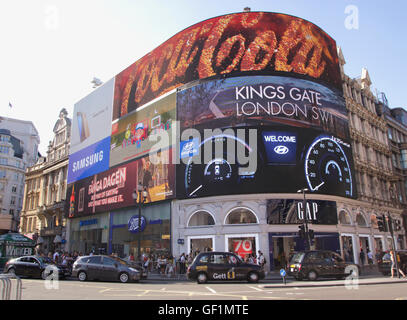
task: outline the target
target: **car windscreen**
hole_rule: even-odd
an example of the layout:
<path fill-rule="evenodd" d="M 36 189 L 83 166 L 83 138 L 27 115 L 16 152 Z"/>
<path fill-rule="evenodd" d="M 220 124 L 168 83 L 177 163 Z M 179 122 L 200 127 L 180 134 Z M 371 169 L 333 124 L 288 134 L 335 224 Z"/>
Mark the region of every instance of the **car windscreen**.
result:
<path fill-rule="evenodd" d="M 122 259 L 117 257 L 110 257 L 110 258 L 123 265 L 128 266 L 129 264 L 129 263 Z"/>
<path fill-rule="evenodd" d="M 47 257 L 38 257 L 37 259 L 43 264 L 55 264 L 53 260 Z"/>
<path fill-rule="evenodd" d="M 301 263 L 305 255 L 305 253 L 294 253 L 294 254 L 291 259 L 290 263 L 296 264 L 297 263 Z"/>

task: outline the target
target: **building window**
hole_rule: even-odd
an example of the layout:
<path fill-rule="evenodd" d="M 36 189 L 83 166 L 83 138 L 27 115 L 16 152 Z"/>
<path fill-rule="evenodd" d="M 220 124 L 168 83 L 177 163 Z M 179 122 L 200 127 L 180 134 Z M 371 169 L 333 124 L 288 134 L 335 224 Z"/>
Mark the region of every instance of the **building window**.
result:
<path fill-rule="evenodd" d="M 191 216 L 188 222 L 188 227 L 205 226 L 210 226 L 215 225 L 215 222 L 213 217 L 209 212 L 205 211 L 198 211 L 191 215 Z"/>
<path fill-rule="evenodd" d="M 0 170 L 0 178 L 6 178 L 6 170 Z"/>
<path fill-rule="evenodd" d="M 0 153 L 7 154 L 9 154 L 9 147 L 4 146 L 0 146 Z"/>
<path fill-rule="evenodd" d="M 256 215 L 250 210 L 246 208 L 237 208 L 233 210 L 227 215 L 227 216 L 225 220 L 225 224 L 254 224 L 258 223 L 258 221 Z"/>
<path fill-rule="evenodd" d="M 10 136 L 2 135 L 0 135 L 0 141 L 2 141 L 9 142 L 10 140 Z"/>
<path fill-rule="evenodd" d="M 351 220 L 350 216 L 346 211 L 342 210 L 341 212 L 340 210 L 339 217 L 339 223 L 343 225 L 351 225 Z"/>
<path fill-rule="evenodd" d="M 388 135 L 389 139 L 393 140 L 391 139 L 393 139 L 392 133 L 392 129 L 390 128 L 388 128 Z"/>
<path fill-rule="evenodd" d="M 356 222 L 359 227 L 366 227 L 368 226 L 366 221 L 362 214 L 358 214 L 356 218 Z"/>

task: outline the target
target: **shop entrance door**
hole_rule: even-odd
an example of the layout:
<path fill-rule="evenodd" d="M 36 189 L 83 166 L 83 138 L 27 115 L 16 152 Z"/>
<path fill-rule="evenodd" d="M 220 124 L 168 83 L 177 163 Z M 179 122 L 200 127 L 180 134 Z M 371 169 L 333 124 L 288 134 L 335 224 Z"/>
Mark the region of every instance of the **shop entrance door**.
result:
<path fill-rule="evenodd" d="M 370 250 L 369 242 L 369 238 L 365 236 L 359 236 L 360 244 L 359 256 L 360 258 L 360 264 L 364 265 L 368 263 L 368 258 L 367 254 Z"/>
<path fill-rule="evenodd" d="M 343 253 L 344 258 L 346 262 L 350 262 L 354 263 L 353 245 L 352 238 L 351 236 L 342 236 L 341 239 L 342 239 Z"/>

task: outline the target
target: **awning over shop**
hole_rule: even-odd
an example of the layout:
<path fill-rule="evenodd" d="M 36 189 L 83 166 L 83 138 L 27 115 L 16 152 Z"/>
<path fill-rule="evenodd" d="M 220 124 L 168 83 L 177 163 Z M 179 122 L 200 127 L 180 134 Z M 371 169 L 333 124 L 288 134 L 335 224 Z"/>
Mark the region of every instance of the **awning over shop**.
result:
<path fill-rule="evenodd" d="M 6 243 L 21 246 L 35 246 L 36 242 L 31 239 L 21 234 L 15 233 L 6 233 L 8 234 L 1 235 L 0 238 L 0 244 Z"/>

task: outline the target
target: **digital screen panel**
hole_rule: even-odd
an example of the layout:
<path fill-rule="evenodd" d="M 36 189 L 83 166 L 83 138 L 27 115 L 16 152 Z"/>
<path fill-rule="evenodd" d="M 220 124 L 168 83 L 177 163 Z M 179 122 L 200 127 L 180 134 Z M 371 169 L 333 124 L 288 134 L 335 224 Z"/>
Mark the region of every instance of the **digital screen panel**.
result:
<path fill-rule="evenodd" d="M 260 12 L 248 12 L 225 15 L 203 21 L 180 32 L 116 76 L 113 120 L 124 116 L 163 94 L 192 81 L 219 76 L 233 77 L 245 74 L 293 75 L 323 83 L 342 90 L 342 84 L 335 41 L 319 27 L 305 20 L 296 17 L 278 13 Z"/>
<path fill-rule="evenodd" d="M 66 211 L 69 218 L 88 215 L 100 212 L 105 212 L 121 208 L 135 206 L 138 199 L 133 199 L 133 191 L 138 194 L 139 186 L 147 191 L 145 203 L 149 203 L 174 198 L 175 196 L 175 166 L 168 161 L 172 155 L 172 149 L 168 149 L 157 153 L 152 157 L 144 157 L 123 165 L 117 166 L 101 173 L 78 181 L 68 186 L 67 191 Z"/>
<path fill-rule="evenodd" d="M 194 144 L 187 138 L 181 136 L 181 145 L 187 144 L 190 155 L 182 148 L 180 156 L 182 162 L 177 168 L 177 198 L 188 198 L 227 194 L 266 193 L 296 193 L 299 189 L 308 188 L 309 192 L 355 198 L 356 194 L 353 172 L 353 162 L 345 103 L 339 91 L 308 80 L 275 76 L 254 76 L 250 77 L 239 77 L 206 81 L 179 91 L 177 97 L 178 118 L 181 124 L 181 131 L 193 128 L 203 137 L 206 129 L 217 133 Z M 237 157 L 239 145 L 245 156 L 256 159 L 255 168 Z M 250 142 L 250 131 L 255 133 L 255 143 Z M 222 152 L 216 152 L 216 145 L 223 145 Z M 231 140 L 234 147 L 228 149 Z"/>
<path fill-rule="evenodd" d="M 112 124 L 111 146 L 110 155 L 110 167 L 146 156 L 158 142 L 148 138 L 154 135 L 164 132 L 168 134 L 168 142 L 165 147 L 168 147 L 177 143 L 173 135 L 176 117 L 176 94 L 174 92 L 150 104 L 131 113 Z"/>

